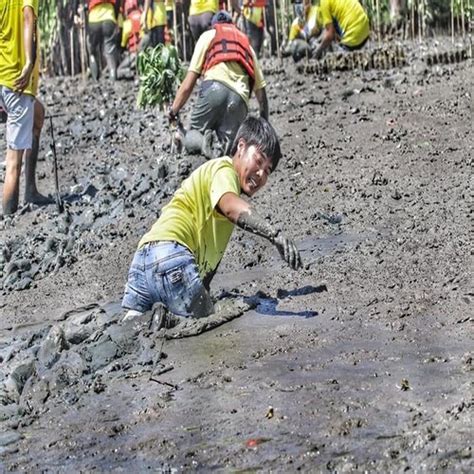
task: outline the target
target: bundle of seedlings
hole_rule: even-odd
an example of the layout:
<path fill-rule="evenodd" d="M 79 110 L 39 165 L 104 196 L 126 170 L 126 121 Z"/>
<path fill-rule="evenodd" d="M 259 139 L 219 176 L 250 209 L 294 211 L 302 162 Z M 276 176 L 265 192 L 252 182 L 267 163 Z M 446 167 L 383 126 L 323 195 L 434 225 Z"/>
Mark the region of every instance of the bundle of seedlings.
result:
<path fill-rule="evenodd" d="M 183 79 L 185 72 L 181 64 L 177 49 L 171 45 L 158 44 L 155 48 L 149 48 L 139 53 L 137 62 L 140 84 L 137 101 L 137 105 L 141 108 L 154 107 L 158 107 L 162 110 L 173 98 L 177 88 Z"/>

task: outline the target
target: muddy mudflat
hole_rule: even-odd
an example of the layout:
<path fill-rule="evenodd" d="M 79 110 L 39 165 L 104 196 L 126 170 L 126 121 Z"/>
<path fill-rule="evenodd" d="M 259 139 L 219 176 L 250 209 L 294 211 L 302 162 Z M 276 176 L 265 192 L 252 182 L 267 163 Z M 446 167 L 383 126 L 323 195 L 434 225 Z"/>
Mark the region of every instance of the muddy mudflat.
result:
<path fill-rule="evenodd" d="M 212 287 L 225 319 L 208 321 L 202 333 L 193 328 L 155 330 L 152 312 L 125 322 L 119 305 L 133 251 L 182 180 L 205 159 L 169 154 L 169 129 L 160 113 L 135 109 L 136 82 L 83 82 L 80 77 L 43 79 L 41 97 L 53 119 L 59 165 L 60 192 L 67 211 L 59 215 L 54 204 L 44 208 L 25 206 L 13 217 L 0 219 L 0 472 L 72 471 L 249 472 L 449 471 L 472 472 L 473 317 L 472 246 L 472 61 L 434 65 L 423 59 L 433 45 L 404 44 L 408 65 L 395 68 L 329 72 L 322 76 L 301 73 L 288 61 L 282 69 L 266 63 L 271 122 L 279 132 L 284 157 L 266 186 L 253 200 L 260 211 L 298 243 L 305 267 L 299 272 L 290 271 L 264 240 L 236 229 Z M 54 192 L 49 124 L 45 123 L 41 144 L 38 188 L 43 192 Z M 184 122 L 188 119 L 192 104 L 185 109 Z M 2 127 L 0 149 L 6 150 Z"/>

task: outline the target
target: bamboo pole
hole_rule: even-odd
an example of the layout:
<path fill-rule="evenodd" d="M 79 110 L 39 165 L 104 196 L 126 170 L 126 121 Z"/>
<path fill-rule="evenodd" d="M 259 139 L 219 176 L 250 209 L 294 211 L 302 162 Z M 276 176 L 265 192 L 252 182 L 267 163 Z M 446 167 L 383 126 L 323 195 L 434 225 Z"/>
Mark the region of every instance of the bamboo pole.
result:
<path fill-rule="evenodd" d="M 464 0 L 461 0 L 461 21 L 462 33 L 463 39 L 465 36 L 465 15 L 464 4 Z"/>
<path fill-rule="evenodd" d="M 86 79 L 87 59 L 86 49 L 85 26 L 85 16 L 84 9 L 82 6 L 80 9 L 80 14 L 79 37 L 80 46 L 81 66 L 81 72 L 82 80 L 84 83 Z"/>
<path fill-rule="evenodd" d="M 416 0 L 411 0 L 411 24 L 412 40 L 416 39 L 415 38 L 415 14 L 414 1 Z"/>
<path fill-rule="evenodd" d="M 183 47 L 183 57 L 184 61 L 187 61 L 187 54 L 186 41 L 185 22 L 185 15 L 183 10 L 181 14 L 182 25 L 182 29 Z"/>
<path fill-rule="evenodd" d="M 454 0 L 451 0 L 451 31 L 452 41 L 454 44 Z"/>
<path fill-rule="evenodd" d="M 421 13 L 420 0 L 417 0 L 417 9 L 418 27 L 418 40 L 420 44 L 422 40 L 422 28 L 421 23 L 422 25 L 421 17 Z"/>
<path fill-rule="evenodd" d="M 173 42 L 175 47 L 177 48 L 178 46 L 178 38 L 179 36 L 177 30 L 177 17 L 176 0 L 173 0 Z"/>
<path fill-rule="evenodd" d="M 276 0 L 273 0 L 274 17 L 275 27 L 274 33 L 275 35 L 277 51 L 277 56 L 281 66 L 282 60 L 280 48 L 279 33 L 278 22 L 278 18 L 276 4 Z"/>
<path fill-rule="evenodd" d="M 70 40 L 71 68 L 71 76 L 74 76 L 75 74 L 75 60 L 74 41 L 74 28 L 73 26 L 70 30 Z"/>
<path fill-rule="evenodd" d="M 378 44 L 380 47 L 381 37 L 381 30 L 380 11 L 380 5 L 379 0 L 376 0 L 376 7 L 377 29 L 377 36 Z"/>

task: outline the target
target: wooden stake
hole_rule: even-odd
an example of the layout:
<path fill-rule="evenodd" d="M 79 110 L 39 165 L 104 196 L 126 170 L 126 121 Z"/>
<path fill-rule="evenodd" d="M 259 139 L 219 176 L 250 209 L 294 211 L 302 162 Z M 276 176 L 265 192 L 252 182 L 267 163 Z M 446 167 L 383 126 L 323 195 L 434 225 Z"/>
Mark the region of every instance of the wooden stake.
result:
<path fill-rule="evenodd" d="M 277 51 L 277 55 L 279 62 L 280 60 L 280 65 L 282 64 L 282 60 L 280 48 L 279 33 L 278 22 L 278 18 L 276 4 L 276 0 L 273 0 L 274 15 L 275 29 L 274 33 L 275 35 Z"/>
<path fill-rule="evenodd" d="M 421 15 L 420 0 L 417 0 L 417 8 L 418 26 L 418 40 L 420 44 L 422 40 Z"/>
<path fill-rule="evenodd" d="M 187 61 L 187 54 L 186 41 L 185 15 L 183 10 L 181 14 L 182 24 L 182 28 L 183 48 L 183 57 L 184 61 Z"/>
<path fill-rule="evenodd" d="M 414 1 L 416 0 L 411 0 L 411 22 L 412 40 L 416 39 L 415 38 L 415 14 Z"/>
<path fill-rule="evenodd" d="M 465 36 L 465 17 L 464 4 L 464 0 L 461 0 L 461 21 L 462 33 L 463 39 Z"/>
<path fill-rule="evenodd" d="M 176 0 L 173 0 L 173 42 L 175 47 L 178 47 L 178 35 L 179 37 L 177 30 L 177 17 Z"/>
<path fill-rule="evenodd" d="M 380 7 L 379 0 L 376 0 L 376 8 L 377 26 L 377 37 L 379 45 L 380 47 L 381 35 L 381 31 L 380 12 Z"/>
<path fill-rule="evenodd" d="M 86 56 L 85 34 L 84 11 L 83 6 L 80 10 L 80 14 L 79 37 L 80 50 L 81 62 L 81 74 L 83 82 L 85 82 L 86 78 L 87 61 Z"/>
<path fill-rule="evenodd" d="M 73 26 L 70 30 L 70 44 L 71 64 L 71 76 L 74 76 L 75 74 L 75 61 L 74 38 L 74 28 Z"/>
<path fill-rule="evenodd" d="M 451 0 L 451 29 L 452 41 L 454 44 L 454 0 Z"/>

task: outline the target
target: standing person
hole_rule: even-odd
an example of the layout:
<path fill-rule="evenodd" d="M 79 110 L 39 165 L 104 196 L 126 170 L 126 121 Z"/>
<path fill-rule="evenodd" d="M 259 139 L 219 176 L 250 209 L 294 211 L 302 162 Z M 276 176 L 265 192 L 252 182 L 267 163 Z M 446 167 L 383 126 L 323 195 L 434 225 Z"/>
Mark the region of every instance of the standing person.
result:
<path fill-rule="evenodd" d="M 120 35 L 117 20 L 120 7 L 120 0 L 88 0 L 88 39 L 90 56 L 89 61 L 92 77 L 97 81 L 100 77 L 101 65 L 102 61 L 101 52 L 102 47 L 104 53 L 109 71 L 110 79 L 117 80 L 117 71 L 119 60 L 119 53 Z"/>
<path fill-rule="evenodd" d="M 20 177 L 23 159 L 26 149 L 25 164 L 25 201 L 44 205 L 47 198 L 39 193 L 36 188 L 35 175 L 39 138 L 44 112 L 39 101 L 35 112 L 35 96 L 37 92 L 39 78 L 37 17 L 38 13 L 38 0 L 24 0 L 11 2 L 0 2 L 0 106 L 6 112 L 6 138 L 7 144 L 5 180 L 3 190 L 3 211 L 5 215 L 12 214 L 18 210 Z M 34 134 L 35 114 L 37 127 Z"/>
<path fill-rule="evenodd" d="M 267 0 L 243 0 L 241 11 L 242 13 L 244 25 L 244 30 L 250 40 L 251 45 L 258 57 L 260 57 L 262 44 L 264 39 L 265 21 L 265 8 L 267 4 Z"/>
<path fill-rule="evenodd" d="M 160 44 L 165 44 L 165 29 L 167 21 L 166 7 L 164 0 L 145 0 L 142 16 L 141 23 L 144 34 L 140 46 L 140 51 L 148 47 L 154 47 Z"/>
<path fill-rule="evenodd" d="M 295 245 L 258 213 L 255 207 L 241 198 L 241 194 L 251 197 L 266 184 L 268 177 L 277 166 L 281 156 L 279 141 L 274 128 L 263 118 L 248 117 L 241 125 L 231 149 L 231 156 L 226 156 L 207 162 L 198 168 L 184 181 L 171 200 L 163 209 L 160 217 L 149 231 L 140 241 L 129 271 L 127 284 L 121 306 L 129 310 L 126 317 L 132 317 L 151 309 L 154 303 L 160 303 L 174 315 L 199 318 L 213 313 L 213 305 L 209 292 L 210 284 L 225 251 L 235 225 L 244 230 L 263 237 L 277 248 L 282 258 L 296 271 L 301 265 L 301 257 Z"/>
<path fill-rule="evenodd" d="M 190 0 L 190 6 L 188 20 L 188 22 L 194 42 L 195 44 L 203 33 L 211 28 L 212 19 L 219 9 L 219 0 Z"/>
<path fill-rule="evenodd" d="M 265 88 L 266 84 L 255 54 L 246 35 L 238 30 L 227 12 L 221 11 L 212 20 L 213 28 L 202 34 L 197 44 L 187 73 L 168 112 L 168 117 L 171 122 L 175 121 L 181 109 L 188 100 L 199 77 L 203 75 L 201 88 L 191 116 L 191 131 L 184 136 L 184 144 L 188 152 L 200 152 L 209 158 L 214 157 L 211 147 L 212 131 L 215 131 L 223 151 L 228 152 L 238 128 L 247 115 L 249 98 L 253 90 L 260 106 L 260 116 L 268 120 L 268 104 Z M 233 48 L 226 48 L 231 44 Z"/>
<path fill-rule="evenodd" d="M 320 2 L 318 19 L 320 26 L 324 28 L 323 37 L 321 43 L 315 50 L 313 54 L 314 58 L 320 58 L 333 41 L 337 40 L 342 48 L 349 51 L 356 50 L 362 48 L 369 38 L 370 32 L 370 26 L 367 14 L 358 0 L 321 0 Z"/>

